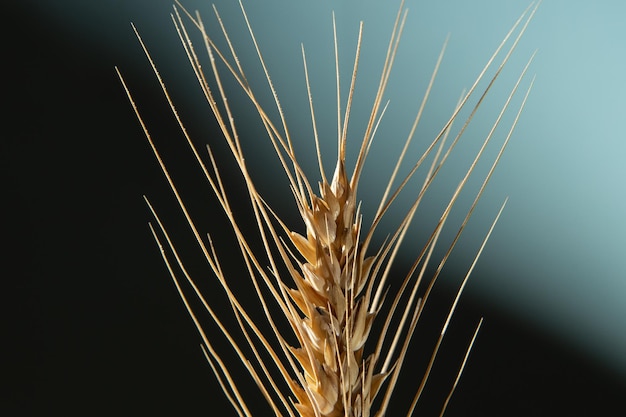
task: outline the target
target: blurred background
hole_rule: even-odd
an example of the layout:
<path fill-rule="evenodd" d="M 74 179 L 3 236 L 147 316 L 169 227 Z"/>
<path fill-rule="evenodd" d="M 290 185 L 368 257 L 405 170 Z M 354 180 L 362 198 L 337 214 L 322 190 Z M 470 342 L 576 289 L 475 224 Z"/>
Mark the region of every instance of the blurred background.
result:
<path fill-rule="evenodd" d="M 2 233 L 6 243 L 3 279 L 4 379 L 0 409 L 4 415 L 188 415 L 225 409 L 224 415 L 232 415 L 201 353 L 198 335 L 179 300 L 146 224 L 152 219 L 141 195 L 149 196 L 186 253 L 197 251 L 113 69 L 117 65 L 124 74 L 150 129 L 203 231 L 222 237 L 226 267 L 236 269 L 237 258 L 228 256 L 229 230 L 188 149 L 131 27 L 131 20 L 141 33 L 196 143 L 209 143 L 221 162 L 234 197 L 245 191 L 184 54 L 170 18 L 172 2 L 143 0 L 90 2 L 75 1 L 43 2 L 27 0 L 6 5 L 3 31 L 5 108 L 0 153 L 3 182 Z M 420 375 L 448 306 L 501 204 L 508 196 L 508 204 L 470 279 L 419 412 L 437 416 L 478 319 L 486 319 L 447 415 L 619 415 L 626 410 L 626 259 L 625 131 L 619 126 L 626 115 L 626 26 L 626 5 L 618 1 L 595 2 L 544 0 L 512 57 L 421 206 L 396 268 L 400 279 L 424 243 L 532 53 L 538 52 L 485 156 L 444 229 L 437 254 L 444 254 L 507 132 L 533 75 L 536 81 L 507 150 L 441 278 L 420 327 L 408 368 Z M 363 47 L 349 132 L 350 154 L 354 157 L 370 111 L 398 4 L 379 1 L 270 1 L 244 3 L 286 116 L 295 147 L 312 182 L 318 179 L 300 45 L 305 46 L 327 176 L 332 173 L 337 125 L 331 12 L 336 11 L 343 99 L 347 95 L 360 19 L 364 21 Z M 368 224 L 410 128 L 447 34 L 450 42 L 409 154 L 404 174 L 446 122 L 464 88 L 468 88 L 529 1 L 442 1 L 431 4 L 408 0 L 409 14 L 385 98 L 390 103 L 373 144 L 360 191 Z M 300 227 L 288 186 L 251 106 L 230 77 L 224 76 L 250 166 L 270 204 L 294 227 Z M 279 119 L 236 1 L 214 1 L 231 36 L 249 80 L 275 120 Z M 379 244 L 415 197 L 425 173 L 420 170 L 379 230 Z M 209 32 L 225 45 L 209 2 L 188 0 L 183 3 L 189 10 L 200 10 Z M 227 309 L 200 257 L 189 256 L 190 268 L 205 279 L 208 294 Z M 392 415 L 401 414 L 418 384 L 407 375 Z M 188 25 L 200 53 L 202 41 Z"/>

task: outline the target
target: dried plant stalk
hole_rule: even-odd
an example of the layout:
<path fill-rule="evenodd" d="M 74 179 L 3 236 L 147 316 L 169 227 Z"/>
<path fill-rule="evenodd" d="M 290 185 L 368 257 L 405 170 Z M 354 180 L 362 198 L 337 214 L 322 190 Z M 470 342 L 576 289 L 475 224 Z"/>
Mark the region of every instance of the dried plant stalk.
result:
<path fill-rule="evenodd" d="M 204 72 L 183 19 L 176 7 L 172 18 L 199 83 L 206 97 L 245 182 L 264 252 L 256 253 L 251 249 L 249 230 L 242 230 L 238 219 L 234 217 L 222 177 L 209 146 L 207 163 L 192 141 L 156 68 L 156 66 L 136 29 L 137 36 L 158 79 L 173 113 L 213 192 L 227 216 L 238 242 L 241 257 L 262 305 L 264 317 L 272 330 L 271 334 L 260 332 L 257 319 L 250 316 L 230 286 L 210 238 L 204 240 L 189 213 L 155 145 L 121 74 L 118 73 L 146 136 L 198 244 L 231 305 L 239 329 L 228 329 L 207 302 L 187 271 L 166 229 L 147 198 L 148 205 L 157 222 L 157 229 L 151 228 L 179 293 L 203 340 L 203 351 L 227 398 L 241 417 L 253 415 L 231 372 L 211 343 L 181 286 L 180 273 L 228 340 L 250 376 L 257 385 L 275 414 L 305 417 L 385 415 L 397 383 L 413 334 L 432 288 L 477 203 L 507 144 L 519 117 L 531 87 L 526 92 L 515 118 L 456 236 L 420 296 L 417 295 L 438 237 L 461 191 L 490 141 L 518 88 L 532 58 L 521 73 L 474 160 L 450 199 L 434 230 L 383 313 L 382 307 L 390 269 L 419 204 L 512 53 L 536 9 L 531 4 L 505 37 L 466 94 L 462 96 L 454 112 L 406 177 L 396 185 L 396 177 L 423 111 L 443 55 L 443 49 L 410 133 L 371 225 L 365 230 L 356 191 L 373 137 L 386 108 L 382 102 L 406 17 L 403 5 L 399 8 L 383 67 L 378 89 L 353 170 L 349 174 L 346 166 L 347 131 L 361 48 L 363 25 L 360 25 L 347 102 L 342 116 L 340 92 L 336 29 L 335 29 L 338 116 L 337 160 L 331 180 L 328 180 L 322 162 L 304 46 L 301 48 L 321 181 L 317 195 L 293 152 L 292 140 L 270 76 L 243 5 L 241 8 L 253 44 L 275 100 L 281 123 L 275 123 L 264 109 L 248 82 L 233 45 L 215 7 L 216 17 L 228 46 L 228 52 L 220 50 L 209 36 L 199 15 L 191 15 L 179 5 L 194 27 L 201 32 L 211 65 L 211 74 Z M 290 230 L 262 199 L 250 175 L 217 63 L 224 64 L 257 111 L 289 181 L 290 189 L 307 231 L 303 234 Z M 385 243 L 371 254 L 370 246 L 378 225 L 414 173 L 420 168 L 429 155 L 434 154 L 423 185 L 406 215 Z M 431 369 L 465 284 L 497 220 L 497 216 L 463 280 L 407 414 L 411 416 L 430 374 Z M 480 97 L 447 149 L 445 143 L 461 111 L 473 95 Z M 270 307 L 273 304 L 282 312 L 297 343 L 293 347 L 279 330 L 280 319 Z M 498 54 L 505 55 L 484 91 L 477 90 L 489 67 L 493 66 Z M 450 395 L 454 389 L 480 326 L 479 323 Z M 376 334 L 371 332 L 375 317 L 383 322 Z M 392 320 L 400 321 L 396 330 L 390 331 Z M 282 392 L 279 387 L 285 385 L 289 392 Z M 233 335 L 238 330 L 243 337 Z"/>

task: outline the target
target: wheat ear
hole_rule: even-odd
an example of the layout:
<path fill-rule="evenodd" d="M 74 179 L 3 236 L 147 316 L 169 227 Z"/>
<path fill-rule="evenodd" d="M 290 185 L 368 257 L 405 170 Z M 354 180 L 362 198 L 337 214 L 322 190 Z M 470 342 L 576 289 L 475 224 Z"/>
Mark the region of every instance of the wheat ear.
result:
<path fill-rule="evenodd" d="M 253 379 L 275 414 L 304 417 L 385 415 L 397 383 L 415 330 L 435 282 L 466 225 L 511 136 L 530 91 L 531 82 L 500 149 L 455 236 L 427 284 L 423 279 L 438 239 L 451 210 L 485 150 L 526 73 L 532 57 L 520 75 L 477 154 L 447 204 L 424 247 L 394 293 L 388 295 L 390 269 L 423 196 L 457 144 L 518 43 L 537 7 L 532 5 L 518 19 L 471 86 L 460 99 L 454 112 L 402 181 L 395 181 L 433 84 L 445 49 L 444 45 L 411 130 L 371 224 L 365 229 L 356 191 L 370 147 L 386 108 L 383 99 L 407 15 L 402 2 L 395 21 L 376 95 L 356 160 L 350 173 L 346 165 L 347 132 L 358 69 L 363 29 L 361 22 L 343 114 L 336 28 L 333 14 L 337 89 L 337 159 L 331 179 L 326 177 L 321 154 L 305 51 L 301 49 L 320 177 L 317 194 L 296 158 L 286 120 L 250 21 L 241 2 L 241 10 L 280 118 L 279 122 L 270 119 L 247 80 L 230 37 L 215 7 L 214 12 L 229 50 L 220 50 L 209 35 L 199 14 L 192 15 L 179 5 L 194 27 L 201 33 L 211 69 L 210 74 L 203 69 L 178 7 L 171 16 L 201 88 L 245 182 L 251 209 L 264 250 L 259 254 L 252 249 L 250 230 L 243 230 L 233 212 L 216 160 L 208 145 L 206 155 L 193 143 L 138 31 L 134 29 L 183 134 L 208 183 L 232 226 L 241 257 L 261 304 L 263 317 L 252 317 L 237 296 L 223 270 L 211 238 L 202 237 L 152 139 L 121 73 L 117 72 L 150 145 L 202 253 L 228 299 L 238 326 L 229 329 L 207 302 L 185 266 L 165 226 L 150 202 L 146 199 L 158 227 L 150 226 L 174 283 L 203 340 L 202 349 L 222 389 L 239 416 L 249 416 L 253 414 L 230 369 L 213 346 L 183 287 L 183 279 L 229 342 L 247 373 Z M 218 63 L 223 64 L 254 106 L 281 163 L 306 230 L 303 234 L 290 229 L 261 197 L 248 170 Z M 380 247 L 370 251 L 374 233 L 398 195 L 430 155 L 432 159 L 421 188 L 403 219 Z M 421 395 L 465 285 L 503 209 L 504 203 L 485 237 L 455 297 L 407 414 L 411 416 Z M 479 97 L 449 145 L 445 145 L 456 120 L 474 95 Z M 443 408 L 442 415 L 459 380 L 482 320 L 477 327 Z M 504 57 L 482 91 L 477 88 L 502 52 Z M 380 330 L 372 334 L 373 319 L 380 319 Z M 280 325 L 285 320 L 292 334 L 286 335 Z M 260 331 L 259 322 L 269 325 L 270 333 Z M 397 329 L 390 331 L 393 319 L 399 323 Z"/>

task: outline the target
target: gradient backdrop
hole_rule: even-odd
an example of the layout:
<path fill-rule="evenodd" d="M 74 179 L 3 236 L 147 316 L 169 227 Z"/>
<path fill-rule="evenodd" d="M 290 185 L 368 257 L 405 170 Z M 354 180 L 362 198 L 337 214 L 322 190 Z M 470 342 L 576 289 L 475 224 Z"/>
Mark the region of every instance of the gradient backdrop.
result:
<path fill-rule="evenodd" d="M 229 159 L 188 65 L 169 17 L 171 2 L 146 0 L 85 2 L 67 0 L 58 2 L 21 1 L 6 13 L 10 24 L 4 26 L 7 105 L 0 155 L 5 195 L 3 229 L 8 242 L 5 302 L 8 334 L 7 390 L 0 406 L 18 415 L 191 415 L 227 407 L 202 357 L 196 333 L 176 295 L 145 224 L 151 219 L 141 196 L 148 194 L 177 231 L 185 228 L 113 71 L 114 64 L 124 73 L 153 133 L 206 230 L 217 236 L 228 235 L 197 171 L 129 24 L 132 20 L 140 30 L 198 143 L 210 143 L 229 170 Z M 465 346 L 479 317 L 487 319 L 448 415 L 620 415 L 626 386 L 626 200 L 626 136 L 622 127 L 626 114 L 626 3 L 606 0 L 597 2 L 544 0 L 508 65 L 419 212 L 397 270 L 406 271 L 495 118 L 516 78 L 534 51 L 538 51 L 513 106 L 515 111 L 533 75 L 535 84 L 512 140 L 441 281 L 434 303 L 445 310 L 501 203 L 508 197 L 508 204 L 470 280 L 450 345 Z M 244 2 L 309 177 L 317 176 L 300 45 L 305 45 L 317 118 L 328 171 L 332 166 L 336 137 L 336 111 L 331 10 L 336 12 L 344 98 L 347 92 L 359 21 L 365 21 L 361 64 L 349 134 L 353 155 L 372 102 L 398 2 L 368 1 L 284 1 Z M 385 99 L 391 100 L 373 146 L 360 193 L 369 220 L 412 122 L 446 36 L 452 37 L 409 155 L 419 155 L 446 121 L 463 89 L 468 88 L 514 21 L 528 5 L 528 1 L 410 1 L 406 27 Z M 228 80 L 249 163 L 269 201 L 297 227 L 293 203 L 285 197 L 287 184 L 245 97 Z M 248 78 L 268 107 L 272 100 L 236 1 L 215 1 L 237 47 Z M 501 128 L 444 233 L 440 254 L 448 244 L 507 130 Z M 220 31 L 207 1 L 184 1 L 189 10 L 200 9 L 209 31 L 218 37 Z M 403 214 L 420 184 L 418 179 L 392 212 L 392 219 Z M 453 373 L 462 353 L 452 350 L 446 358 Z M 452 379 L 441 378 L 432 392 L 445 392 Z M 422 409 L 436 411 L 439 399 Z M 230 181 L 236 192 L 241 186 L 235 177 Z M 202 261 L 190 261 L 202 273 Z M 181 242 L 191 237 L 180 231 Z"/>

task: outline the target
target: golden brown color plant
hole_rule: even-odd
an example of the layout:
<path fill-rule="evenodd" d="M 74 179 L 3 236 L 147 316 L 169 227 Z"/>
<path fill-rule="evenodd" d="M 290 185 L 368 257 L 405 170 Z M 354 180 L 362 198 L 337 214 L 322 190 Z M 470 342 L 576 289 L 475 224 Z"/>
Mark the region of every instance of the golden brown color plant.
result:
<path fill-rule="evenodd" d="M 235 375 L 214 347 L 183 287 L 183 280 L 227 339 L 239 360 L 277 416 L 384 416 L 399 379 L 412 337 L 434 284 L 482 194 L 510 138 L 526 100 L 528 90 L 468 212 L 431 278 L 425 280 L 426 268 L 451 209 L 494 134 L 531 61 L 524 68 L 470 166 L 453 193 L 425 245 L 397 289 L 387 282 L 391 267 L 422 198 L 454 148 L 517 45 L 536 9 L 532 4 L 514 24 L 438 134 L 400 182 L 395 180 L 424 108 L 443 55 L 443 47 L 413 125 L 371 224 L 365 228 L 357 193 L 362 171 L 374 136 L 385 111 L 383 98 L 407 15 L 402 3 L 396 18 L 371 112 L 355 163 L 349 168 L 346 162 L 347 133 L 360 55 L 363 23 L 359 28 L 348 97 L 341 97 L 337 33 L 333 15 L 337 101 L 337 158 L 333 176 L 327 177 L 323 166 L 304 46 L 302 52 L 320 178 L 317 192 L 299 164 L 280 104 L 248 15 L 241 6 L 249 34 L 273 97 L 280 120 L 272 120 L 249 84 L 234 46 L 215 6 L 215 15 L 228 48 L 221 51 L 209 35 L 199 14 L 191 15 L 179 4 L 171 16 L 194 73 L 242 176 L 257 230 L 244 230 L 231 209 L 230 196 L 209 145 L 206 154 L 192 141 L 143 41 L 136 32 L 185 139 L 229 221 L 237 241 L 241 264 L 246 268 L 263 311 L 263 317 L 253 317 L 232 288 L 235 282 L 226 277 L 212 241 L 198 230 L 159 153 L 122 76 L 118 73 L 146 136 L 202 253 L 230 304 L 237 326 L 229 329 L 205 299 L 189 273 L 159 216 L 146 199 L 158 226 L 152 230 L 174 283 L 203 340 L 202 349 L 229 402 L 240 416 L 253 416 L 249 403 L 237 385 L 242 375 Z M 249 172 L 222 77 L 232 77 L 255 108 L 283 168 L 306 231 L 302 233 L 289 228 L 261 197 Z M 405 216 L 381 246 L 371 249 L 374 232 L 401 191 L 430 155 L 431 160 L 422 184 Z M 496 216 L 458 290 L 424 373 L 411 387 L 416 390 L 412 403 L 406 406 L 411 416 L 420 398 L 447 329 L 467 280 L 496 222 Z M 185 18 L 202 36 L 211 71 L 206 71 L 190 38 Z M 447 139 L 461 111 L 472 97 L 479 97 L 448 146 Z M 482 321 L 478 325 L 442 409 L 442 415 L 462 372 Z M 491 67 L 497 68 L 483 91 L 477 88 Z M 253 251 L 252 236 L 261 240 L 263 251 Z M 260 331 L 260 322 L 271 332 Z M 227 70 L 225 75 L 217 69 L 220 65 Z M 375 319 L 381 323 L 372 331 Z M 496 57 L 505 55 L 497 65 Z"/>

